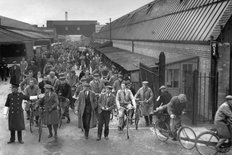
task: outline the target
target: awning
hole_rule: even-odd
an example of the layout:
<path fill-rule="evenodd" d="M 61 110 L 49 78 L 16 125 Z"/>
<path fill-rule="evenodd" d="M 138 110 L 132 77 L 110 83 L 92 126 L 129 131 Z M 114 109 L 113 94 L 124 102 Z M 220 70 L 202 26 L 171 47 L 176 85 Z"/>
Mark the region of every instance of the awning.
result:
<path fill-rule="evenodd" d="M 28 37 L 32 39 L 51 39 L 52 37 L 48 35 L 37 32 L 32 31 L 18 30 L 12 29 L 8 29 L 9 31 L 14 32 L 21 35 Z"/>
<path fill-rule="evenodd" d="M 158 59 L 157 59 L 150 57 L 128 51 L 121 49 L 113 47 L 104 47 L 106 48 L 96 49 L 106 56 L 112 61 L 116 63 L 125 69 L 125 70 L 130 71 L 134 71 L 139 70 L 139 64 L 140 62 L 148 66 L 154 67 L 157 65 L 154 63 L 158 62 Z"/>
<path fill-rule="evenodd" d="M 174 64 L 184 62 L 190 60 L 199 58 L 199 56 L 185 55 L 180 55 L 176 56 L 175 57 L 173 56 L 172 58 L 168 59 L 166 59 L 166 65 Z"/>
<path fill-rule="evenodd" d="M 0 43 L 5 43 L 20 42 L 26 41 L 30 41 L 33 40 L 27 37 L 25 37 L 21 35 L 19 35 L 10 31 L 4 29 L 0 29 Z"/>

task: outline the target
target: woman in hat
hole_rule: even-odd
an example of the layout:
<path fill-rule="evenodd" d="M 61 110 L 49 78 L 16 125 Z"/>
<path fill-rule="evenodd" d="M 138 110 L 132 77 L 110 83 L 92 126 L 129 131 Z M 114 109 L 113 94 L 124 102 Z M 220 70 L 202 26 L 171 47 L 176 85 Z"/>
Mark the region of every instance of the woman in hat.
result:
<path fill-rule="evenodd" d="M 54 138 L 57 139 L 57 132 L 59 120 L 59 117 L 57 107 L 59 103 L 57 94 L 53 91 L 53 86 L 48 84 L 47 84 L 44 86 L 45 90 L 45 96 L 41 99 L 38 101 L 37 101 L 39 105 L 44 106 L 45 113 L 44 114 L 44 124 L 47 125 L 47 126 L 49 130 L 49 134 L 48 138 L 49 138 L 53 137 L 52 126 L 54 130 Z"/>

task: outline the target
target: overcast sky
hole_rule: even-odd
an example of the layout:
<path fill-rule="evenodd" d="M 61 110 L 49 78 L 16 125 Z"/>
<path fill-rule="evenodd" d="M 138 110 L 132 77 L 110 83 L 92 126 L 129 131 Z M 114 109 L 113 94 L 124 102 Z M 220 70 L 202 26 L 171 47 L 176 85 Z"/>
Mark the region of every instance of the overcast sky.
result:
<path fill-rule="evenodd" d="M 102 24 L 109 22 L 109 18 L 113 18 L 111 19 L 114 20 L 152 1 L 153 0 L 0 0 L 0 4 L 1 8 L 0 11 L 0 15 L 15 19 L 32 24 L 36 24 L 39 26 L 46 25 L 46 20 L 65 20 L 65 11 L 68 11 L 68 20 L 96 20 Z"/>

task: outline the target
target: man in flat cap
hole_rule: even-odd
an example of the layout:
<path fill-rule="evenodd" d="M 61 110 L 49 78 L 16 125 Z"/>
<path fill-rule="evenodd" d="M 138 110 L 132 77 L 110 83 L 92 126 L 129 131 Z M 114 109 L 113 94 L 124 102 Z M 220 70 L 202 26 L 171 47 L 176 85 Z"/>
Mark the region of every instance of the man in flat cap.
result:
<path fill-rule="evenodd" d="M 72 98 L 71 90 L 71 86 L 68 83 L 66 79 L 66 77 L 64 73 L 63 75 L 59 77 L 59 81 L 60 81 L 59 85 L 57 87 L 56 92 L 58 95 L 60 106 L 64 111 L 63 117 L 67 117 L 67 123 L 70 123 L 69 109 L 69 105 Z"/>
<path fill-rule="evenodd" d="M 5 105 L 4 113 L 4 117 L 8 118 L 8 126 L 11 133 L 10 139 L 11 140 L 7 143 L 10 144 L 15 142 L 15 131 L 17 131 L 18 137 L 18 141 L 21 145 L 22 144 L 24 143 L 22 139 L 22 130 L 25 130 L 24 116 L 23 111 L 24 111 L 22 107 L 23 100 L 27 100 L 31 99 L 29 97 L 24 95 L 20 92 L 18 92 L 18 90 L 19 84 L 12 84 L 11 88 L 12 92 L 13 93 L 8 94 L 7 99 Z"/>
<path fill-rule="evenodd" d="M 121 85 L 123 81 L 123 75 L 119 74 L 118 77 L 119 78 L 115 80 L 113 84 L 113 93 L 114 91 L 116 95 L 117 91 L 121 88 Z"/>
<path fill-rule="evenodd" d="M 55 87 L 55 84 L 58 78 L 55 76 L 55 72 L 54 71 L 50 71 L 48 77 L 48 81 L 50 81 L 53 87 L 54 85 Z"/>
<path fill-rule="evenodd" d="M 93 91 L 91 91 L 90 86 L 88 83 L 85 83 L 83 87 L 84 87 L 83 91 L 80 92 L 79 97 L 77 100 L 77 104 L 78 120 L 78 127 L 84 130 L 85 138 L 86 139 L 88 139 L 89 133 L 89 129 L 92 128 L 96 127 L 97 122 L 96 111 L 97 105 L 95 95 Z"/>
<path fill-rule="evenodd" d="M 105 124 L 104 135 L 105 139 L 108 140 L 109 130 L 110 114 L 112 110 L 116 107 L 115 96 L 116 95 L 112 94 L 112 87 L 108 85 L 107 87 L 106 85 L 106 93 L 100 95 L 100 97 L 98 103 L 98 109 L 99 117 L 98 126 L 98 130 L 97 141 L 101 140 L 102 132 L 103 125 Z"/>
<path fill-rule="evenodd" d="M 232 124 L 229 122 L 232 122 L 232 95 L 227 95 L 226 97 L 226 101 L 220 105 L 215 115 L 215 118 L 214 123 L 218 132 L 218 134 L 220 137 L 219 144 L 218 142 L 217 147 L 219 147 L 227 141 L 225 140 L 229 140 L 231 142 L 230 140 L 232 135 L 231 134 L 232 128 Z"/>
<path fill-rule="evenodd" d="M 48 138 L 49 138 L 53 137 L 52 126 L 54 130 L 54 137 L 56 141 L 57 139 L 57 133 L 59 120 L 59 116 L 58 112 L 57 107 L 59 103 L 58 97 L 56 93 L 52 90 L 54 89 L 52 85 L 47 84 L 43 87 L 45 88 L 45 93 L 44 97 L 37 101 L 37 102 L 40 106 L 44 106 L 44 111 L 45 109 L 44 116 L 44 122 L 45 126 L 46 124 L 49 130 L 49 134 Z"/>
<path fill-rule="evenodd" d="M 180 94 L 177 96 L 172 97 L 172 98 L 168 104 L 161 106 L 156 109 L 158 111 L 162 111 L 167 109 L 168 113 L 170 116 L 170 127 L 172 134 L 173 138 L 171 139 L 175 141 L 177 140 L 177 131 L 181 124 L 181 117 L 180 117 L 184 111 L 186 107 L 187 102 L 187 98 L 185 94 Z"/>
<path fill-rule="evenodd" d="M 17 61 L 13 61 L 13 65 L 10 69 L 9 73 L 11 78 L 10 80 L 10 84 L 15 84 L 15 83 L 19 84 L 20 82 L 21 71 L 19 66 L 17 65 Z"/>
<path fill-rule="evenodd" d="M 37 78 L 36 80 L 33 76 L 33 71 L 31 70 L 28 71 L 28 75 L 20 84 L 21 91 L 22 90 L 24 90 L 29 84 L 32 79 L 36 85 L 37 83 L 38 85 Z"/>
<path fill-rule="evenodd" d="M 162 106 L 168 104 L 170 101 L 172 97 L 172 96 L 167 90 L 166 86 L 162 85 L 164 86 L 162 86 L 159 88 L 160 92 L 160 96 L 158 97 L 156 101 L 157 101 L 157 103 L 156 107 Z M 167 113 L 167 111 L 163 111 L 166 113 Z"/>
<path fill-rule="evenodd" d="M 141 106 L 142 112 L 142 116 L 144 116 L 146 124 L 146 126 L 148 126 L 152 124 L 152 117 L 151 113 L 153 110 L 153 93 L 150 87 L 148 87 L 148 81 L 143 81 L 142 83 L 142 87 L 139 89 L 135 95 L 135 98 L 139 98 L 140 101 L 143 101 Z"/>

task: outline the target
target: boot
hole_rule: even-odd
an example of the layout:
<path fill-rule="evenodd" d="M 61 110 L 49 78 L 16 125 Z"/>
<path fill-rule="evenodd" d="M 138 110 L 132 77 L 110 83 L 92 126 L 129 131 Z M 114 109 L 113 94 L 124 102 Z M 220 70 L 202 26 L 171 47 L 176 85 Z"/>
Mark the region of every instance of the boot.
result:
<path fill-rule="evenodd" d="M 53 137 L 52 128 L 52 127 L 53 126 L 49 125 L 47 126 L 49 130 L 49 134 L 48 138 L 49 138 Z"/>
<path fill-rule="evenodd" d="M 149 120 L 148 116 L 144 116 L 146 124 L 146 127 L 150 126 L 149 125 Z"/>
<path fill-rule="evenodd" d="M 67 119 L 67 123 L 70 123 L 70 117 L 68 115 Z"/>
<path fill-rule="evenodd" d="M 151 115 L 149 115 L 149 120 L 150 126 L 153 122 L 153 116 Z"/>
<path fill-rule="evenodd" d="M 27 116 L 27 120 L 30 120 L 30 111 L 26 111 Z"/>

